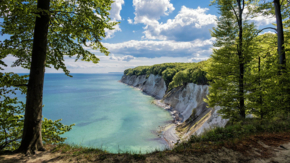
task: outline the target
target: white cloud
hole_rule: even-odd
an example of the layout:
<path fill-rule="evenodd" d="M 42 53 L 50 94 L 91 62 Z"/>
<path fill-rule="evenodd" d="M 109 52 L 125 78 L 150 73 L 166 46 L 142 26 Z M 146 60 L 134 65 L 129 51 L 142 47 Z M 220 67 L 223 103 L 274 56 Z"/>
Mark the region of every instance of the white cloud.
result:
<path fill-rule="evenodd" d="M 188 62 L 188 57 L 167 57 L 147 58 L 143 57 L 137 58 L 134 59 L 129 62 L 122 62 L 118 60 L 114 60 L 110 59 L 111 55 L 110 56 L 101 55 L 97 55 L 97 57 L 100 58 L 100 62 L 98 64 L 94 64 L 91 62 L 87 62 L 79 60 L 75 63 L 75 57 L 70 58 L 66 56 L 65 58 L 64 56 L 65 64 L 71 73 L 98 73 L 119 72 L 124 72 L 125 69 L 130 68 L 134 68 L 134 67 L 147 65 L 148 66 L 156 64 L 175 62 Z M 6 72 L 25 73 L 29 73 L 29 70 L 21 68 L 22 67 L 8 67 L 3 71 L 0 70 L 0 72 Z M 45 72 L 48 73 L 63 73 L 63 71 L 61 70 L 56 70 L 53 68 L 46 68 Z M 10 55 L 4 59 L 4 62 L 10 65 L 9 62 L 10 63 L 16 59 L 16 58 Z"/>
<path fill-rule="evenodd" d="M 183 57 L 192 56 L 192 54 L 196 54 L 197 52 L 202 58 L 204 55 L 209 56 L 211 52 L 212 45 L 215 40 L 215 38 L 210 38 L 212 39 L 204 40 L 199 40 L 199 39 L 189 42 L 164 41 L 147 41 L 149 40 L 141 41 L 133 40 L 125 42 L 112 44 L 110 43 L 103 43 L 104 46 L 108 48 L 110 52 L 117 54 L 126 55 L 130 55 L 136 57 L 145 57 L 150 58 L 166 56 L 171 57 Z"/>
<path fill-rule="evenodd" d="M 122 18 L 120 14 L 120 12 L 122 9 L 122 5 L 124 4 L 124 0 L 115 0 L 115 2 L 111 5 L 110 16 L 112 21 L 115 21 L 122 20 Z M 118 24 L 114 26 L 115 29 L 113 30 L 105 29 L 106 34 L 106 38 L 105 39 L 113 38 L 114 37 L 114 33 L 118 31 L 122 31 L 119 25 L 120 24 Z"/>
<path fill-rule="evenodd" d="M 124 0 L 115 0 L 115 2 L 111 5 L 110 16 L 113 20 L 122 20 L 120 13 L 120 12 L 122 9 L 122 5 L 124 4 Z"/>
<path fill-rule="evenodd" d="M 253 8 L 256 6 L 251 5 L 250 6 L 246 6 L 243 13 L 243 17 L 245 17 L 245 19 L 248 15 L 247 21 L 248 19 L 250 22 L 254 22 L 257 26 L 262 26 L 271 24 L 276 22 L 276 20 L 275 16 L 271 15 L 269 15 L 267 16 L 260 13 L 255 13 L 254 15 L 256 16 L 252 17 L 253 15 L 253 14 L 249 14 L 249 10 L 249 8 Z M 248 14 L 250 15 L 249 17 Z"/>
<path fill-rule="evenodd" d="M 156 21 L 153 23 L 148 24 L 145 28 L 145 32 L 144 33 L 146 38 L 149 39 L 170 40 L 183 41 L 191 41 L 198 38 L 201 39 L 206 39 L 210 38 L 210 34 L 209 29 L 210 29 L 216 25 L 216 18 L 218 18 L 214 15 L 208 14 L 205 13 L 210 9 L 206 8 L 202 8 L 198 7 L 197 9 L 193 9 L 182 6 L 181 10 L 179 12 L 174 19 L 168 19 L 166 23 L 158 23 L 160 22 Z"/>
<path fill-rule="evenodd" d="M 142 23 L 147 24 L 150 22 L 158 20 L 161 16 L 168 15 L 174 10 L 175 10 L 172 3 L 170 3 L 170 0 L 133 0 L 133 5 L 135 8 L 135 10 L 134 15 L 135 13 L 134 23 Z"/>
<path fill-rule="evenodd" d="M 115 57 L 113 53 L 110 57 L 111 60 L 125 61 L 130 62 L 128 61 L 132 60 L 136 58 L 130 55 L 128 55 L 121 57 Z"/>
<path fill-rule="evenodd" d="M 74 57 L 70 58 L 69 57 L 65 57 L 65 65 L 66 63 L 68 69 L 73 73 L 97 73 L 118 72 L 122 72 L 126 69 L 129 68 L 133 68 L 138 66 L 151 65 L 163 63 L 176 62 L 187 62 L 188 58 L 184 57 L 173 58 L 171 57 L 148 58 L 140 57 L 142 58 L 136 58 L 126 62 L 126 58 L 132 58 L 132 56 L 130 57 L 123 56 L 117 57 L 116 56 L 112 54 L 112 56 L 110 53 L 110 56 L 98 55 L 96 56 L 101 59 L 100 60 L 99 64 L 94 64 L 90 62 L 79 61 L 75 62 L 75 58 Z M 63 73 L 62 71 L 58 71 L 53 69 L 46 69 L 46 72 L 56 72 Z M 113 57 L 118 58 L 123 58 L 123 62 L 117 59 L 110 59 Z"/>
<path fill-rule="evenodd" d="M 128 18 L 127 20 L 129 24 L 132 24 L 133 23 L 132 19 Z"/>
<path fill-rule="evenodd" d="M 201 8 L 193 9 L 183 6 L 179 12 L 174 19 L 168 19 L 166 23 L 161 23 L 158 21 L 162 15 L 163 16 L 169 15 L 175 9 L 170 1 L 171 0 L 160 0 L 156 1 L 152 0 L 133 0 L 133 5 L 135 8 L 135 13 L 134 22 L 129 17 L 128 20 L 129 23 L 141 23 L 145 25 L 144 29 L 145 29 L 143 38 L 150 39 L 166 40 L 185 41 L 191 41 L 198 38 L 201 39 L 207 39 L 211 38 L 209 30 L 216 25 L 216 17 L 217 16 L 205 13 L 210 9 L 206 8 Z"/>
<path fill-rule="evenodd" d="M 209 57 L 200 58 L 196 57 L 194 57 L 187 60 L 190 62 L 198 62 L 209 59 Z"/>
<path fill-rule="evenodd" d="M 113 30 L 105 29 L 106 34 L 106 38 L 105 39 L 113 38 L 114 37 L 114 33 L 118 31 L 122 31 L 118 23 L 117 25 L 115 25 Z"/>
<path fill-rule="evenodd" d="M 251 18 L 248 20 L 252 21 L 258 26 L 268 25 L 276 22 L 276 18 L 269 16 L 265 17 L 267 16 L 260 15 L 259 16 L 252 18 Z"/>

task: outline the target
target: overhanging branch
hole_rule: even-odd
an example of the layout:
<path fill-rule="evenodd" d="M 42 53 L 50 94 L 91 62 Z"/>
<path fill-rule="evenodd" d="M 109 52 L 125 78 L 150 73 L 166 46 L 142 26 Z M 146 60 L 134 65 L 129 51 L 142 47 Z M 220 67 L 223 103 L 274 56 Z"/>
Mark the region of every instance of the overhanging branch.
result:
<path fill-rule="evenodd" d="M 264 28 L 258 31 L 257 34 L 258 34 L 264 30 L 268 29 L 272 29 L 276 31 L 277 34 L 277 29 L 272 27 L 267 27 L 265 28 Z"/>
<path fill-rule="evenodd" d="M 19 85 L 12 85 L 16 87 L 25 86 L 26 86 L 27 88 L 28 84 L 23 84 Z"/>

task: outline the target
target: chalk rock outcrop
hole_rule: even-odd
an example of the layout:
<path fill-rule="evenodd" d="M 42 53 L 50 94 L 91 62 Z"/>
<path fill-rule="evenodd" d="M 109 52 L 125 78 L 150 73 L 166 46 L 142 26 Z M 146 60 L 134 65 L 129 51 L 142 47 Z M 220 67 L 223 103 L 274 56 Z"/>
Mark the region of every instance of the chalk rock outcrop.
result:
<path fill-rule="evenodd" d="M 137 87 L 147 94 L 152 96 L 158 99 L 162 99 L 165 94 L 167 88 L 165 82 L 161 76 L 157 75 L 150 74 L 150 75 L 146 80 L 146 75 L 137 76 L 135 75 L 130 76 L 124 75 L 123 76 L 121 80 L 121 82 L 132 86 Z"/>
<path fill-rule="evenodd" d="M 170 105 L 172 108 L 180 113 L 183 119 L 182 121 L 183 121 L 187 120 L 191 115 L 194 108 L 195 110 L 195 116 L 198 116 L 209 109 L 205 106 L 208 105 L 202 100 L 207 97 L 206 96 L 208 93 L 208 86 L 206 85 L 198 85 L 193 83 L 189 83 L 185 86 L 183 86 L 172 89 L 169 93 L 167 93 L 163 99 L 163 103 Z"/>
<path fill-rule="evenodd" d="M 217 106 L 213 108 L 210 118 L 204 123 L 202 125 L 195 133 L 196 135 L 200 135 L 201 134 L 206 130 L 216 127 L 225 127 L 226 123 L 227 125 L 228 119 L 223 119 L 219 113 L 217 112 L 222 108 L 219 106 Z"/>

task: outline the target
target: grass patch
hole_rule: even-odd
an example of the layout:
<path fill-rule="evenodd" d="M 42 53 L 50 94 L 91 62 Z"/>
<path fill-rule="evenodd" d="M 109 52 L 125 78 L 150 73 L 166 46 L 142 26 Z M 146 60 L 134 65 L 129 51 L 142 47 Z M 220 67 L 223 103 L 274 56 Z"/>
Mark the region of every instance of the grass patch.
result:
<path fill-rule="evenodd" d="M 136 160 L 145 160 L 146 158 L 146 156 L 141 154 L 133 154 L 132 157 Z"/>

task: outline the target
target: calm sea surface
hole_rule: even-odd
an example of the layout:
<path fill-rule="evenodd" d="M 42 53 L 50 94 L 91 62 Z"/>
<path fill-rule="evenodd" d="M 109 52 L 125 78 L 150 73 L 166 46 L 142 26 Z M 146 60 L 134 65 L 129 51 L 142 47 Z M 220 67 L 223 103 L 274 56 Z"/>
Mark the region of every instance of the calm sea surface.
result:
<path fill-rule="evenodd" d="M 63 74 L 46 74 L 44 83 L 43 116 L 53 120 L 62 119 L 61 122 L 67 125 L 75 123 L 76 124 L 71 131 L 62 136 L 67 137 L 67 143 L 85 146 L 101 148 L 111 152 L 125 151 L 142 152 L 148 152 L 157 149 L 163 149 L 165 146 L 165 142 L 152 132 L 158 130 L 158 126 L 164 125 L 171 120 L 170 114 L 166 111 L 152 104 L 153 98 L 144 94 L 140 91 L 136 89 L 119 82 L 123 74 L 72 74 L 73 78 L 68 77 Z M 24 102 L 26 97 L 20 97 Z"/>

